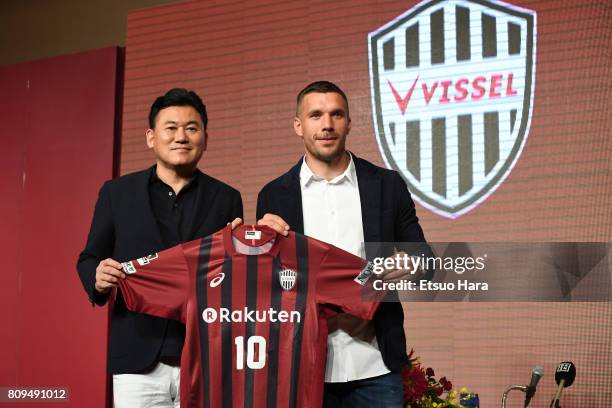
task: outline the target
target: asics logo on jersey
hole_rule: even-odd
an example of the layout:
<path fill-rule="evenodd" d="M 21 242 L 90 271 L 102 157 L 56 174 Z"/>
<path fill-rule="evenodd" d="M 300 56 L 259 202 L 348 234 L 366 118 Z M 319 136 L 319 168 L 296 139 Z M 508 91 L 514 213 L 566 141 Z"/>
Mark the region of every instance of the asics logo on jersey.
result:
<path fill-rule="evenodd" d="M 219 286 L 224 279 L 225 277 L 225 275 L 222 271 L 221 273 L 210 281 L 210 287 L 213 288 Z"/>

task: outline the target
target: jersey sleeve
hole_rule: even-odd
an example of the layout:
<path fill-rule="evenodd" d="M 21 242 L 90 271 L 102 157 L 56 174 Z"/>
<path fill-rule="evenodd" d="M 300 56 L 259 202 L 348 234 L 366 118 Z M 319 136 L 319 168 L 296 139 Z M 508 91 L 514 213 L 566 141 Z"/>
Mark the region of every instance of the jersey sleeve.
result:
<path fill-rule="evenodd" d="M 130 261 L 122 263 L 123 270 L 128 277 L 119 280 L 119 286 L 122 292 L 127 308 L 132 311 L 169 319 L 184 321 L 185 317 L 183 311 L 189 291 L 189 267 L 183 251 L 183 245 L 179 245 L 166 250 Z"/>
<path fill-rule="evenodd" d="M 387 291 L 375 290 L 372 283 L 379 278 L 373 272 L 372 264 L 368 261 L 329 244 L 318 241 L 316 243 L 321 245 L 322 255 L 320 266 L 317 276 L 317 286 L 316 290 L 317 302 L 321 304 L 333 305 L 340 308 L 344 312 L 366 320 L 371 320 L 379 304 Z"/>

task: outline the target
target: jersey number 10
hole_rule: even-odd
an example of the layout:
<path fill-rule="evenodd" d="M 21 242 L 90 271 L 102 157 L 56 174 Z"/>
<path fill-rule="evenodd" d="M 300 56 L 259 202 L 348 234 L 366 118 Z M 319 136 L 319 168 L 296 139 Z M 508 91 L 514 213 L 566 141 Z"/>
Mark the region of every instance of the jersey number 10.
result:
<path fill-rule="evenodd" d="M 266 339 L 261 336 L 250 336 L 247 340 L 247 350 L 246 363 L 248 368 L 253 369 L 260 369 L 264 367 L 266 362 Z M 238 336 L 235 338 L 236 350 L 236 370 L 244 370 L 244 336 Z M 255 348 L 257 345 L 257 360 L 255 360 Z"/>

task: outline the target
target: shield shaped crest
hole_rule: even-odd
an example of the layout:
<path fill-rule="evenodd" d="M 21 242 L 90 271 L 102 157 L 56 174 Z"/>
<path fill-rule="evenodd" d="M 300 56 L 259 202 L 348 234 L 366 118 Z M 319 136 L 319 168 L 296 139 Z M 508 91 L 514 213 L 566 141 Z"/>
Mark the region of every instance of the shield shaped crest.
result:
<path fill-rule="evenodd" d="M 284 269 L 279 272 L 279 278 L 280 284 L 283 289 L 287 291 L 290 291 L 294 287 L 296 282 L 297 272 L 293 270 L 289 269 Z"/>
<path fill-rule="evenodd" d="M 426 0 L 373 32 L 368 37 L 373 120 L 379 148 L 386 165 L 402 174 L 416 200 L 433 211 L 450 218 L 455 218 L 469 211 L 485 200 L 507 177 L 520 156 L 528 135 L 532 110 L 535 75 L 536 12 L 498 1 L 486 0 Z"/>

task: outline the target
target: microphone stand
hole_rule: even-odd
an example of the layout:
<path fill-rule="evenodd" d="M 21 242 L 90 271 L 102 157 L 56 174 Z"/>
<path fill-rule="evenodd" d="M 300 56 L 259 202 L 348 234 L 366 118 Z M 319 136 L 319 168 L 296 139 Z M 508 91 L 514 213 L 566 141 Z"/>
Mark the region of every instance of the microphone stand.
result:
<path fill-rule="evenodd" d="M 560 383 L 559 381 L 559 386 L 553 399 L 551 402 L 550 408 L 560 408 L 560 400 L 561 394 L 565 385 L 565 379 L 561 379 Z"/>
<path fill-rule="evenodd" d="M 506 408 L 506 402 L 509 392 L 513 390 L 519 390 L 525 393 L 527 392 L 528 386 L 520 385 L 512 385 L 506 389 L 503 394 L 502 399 L 502 403 L 501 408 Z"/>

